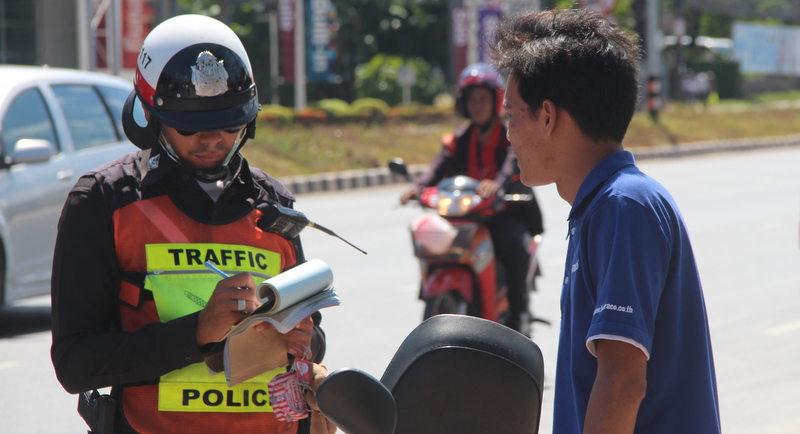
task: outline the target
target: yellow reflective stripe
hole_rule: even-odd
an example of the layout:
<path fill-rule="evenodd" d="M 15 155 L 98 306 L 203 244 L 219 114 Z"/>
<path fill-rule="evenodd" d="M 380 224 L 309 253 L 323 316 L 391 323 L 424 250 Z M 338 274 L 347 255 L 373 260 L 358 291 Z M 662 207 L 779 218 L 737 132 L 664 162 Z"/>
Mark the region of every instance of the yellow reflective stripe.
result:
<path fill-rule="evenodd" d="M 145 281 L 145 288 L 152 291 L 161 321 L 166 322 L 201 310 L 210 297 L 220 277 L 206 268 L 203 263 L 209 259 L 230 273 L 246 271 L 266 275 L 278 275 L 281 270 L 281 253 L 247 246 L 237 245 L 203 243 L 193 244 L 186 243 L 178 244 L 163 243 L 145 245 L 148 274 Z"/>
<path fill-rule="evenodd" d="M 162 243 L 145 245 L 147 270 L 144 289 L 152 291 L 160 321 L 166 322 L 201 310 L 212 294 L 220 277 L 203 266 L 204 261 L 213 261 L 230 274 L 246 271 L 266 276 L 278 275 L 281 271 L 281 253 L 249 246 L 207 243 Z M 161 377 L 159 385 L 159 411 L 207 412 L 272 412 L 267 386 L 274 376 L 286 370 L 281 368 L 258 376 L 231 388 L 227 387 L 225 376 L 221 374 L 212 375 L 204 363 L 196 363 Z"/>
<path fill-rule="evenodd" d="M 211 261 L 217 264 L 222 269 L 230 273 L 249 271 L 272 276 L 279 274 L 281 263 L 281 257 L 280 253 L 244 245 L 234 245 L 210 243 L 164 243 L 162 244 L 146 244 L 147 272 L 159 272 L 183 270 L 205 270 L 204 261 Z"/>
<path fill-rule="evenodd" d="M 252 412 L 274 412 L 269 402 L 268 383 L 277 375 L 286 371 L 284 367 L 266 373 L 230 388 L 226 385 L 224 375 L 220 374 L 211 376 L 204 364 L 195 364 L 161 377 L 158 405 L 159 411 L 206 412 L 245 413 Z M 195 381 L 186 381 L 190 377 Z"/>
<path fill-rule="evenodd" d="M 145 288 L 152 291 L 160 321 L 165 322 L 179 318 L 198 311 L 202 309 L 210 298 L 220 277 L 215 274 L 203 273 L 188 273 L 186 274 L 168 274 L 148 275 L 145 280 Z"/>

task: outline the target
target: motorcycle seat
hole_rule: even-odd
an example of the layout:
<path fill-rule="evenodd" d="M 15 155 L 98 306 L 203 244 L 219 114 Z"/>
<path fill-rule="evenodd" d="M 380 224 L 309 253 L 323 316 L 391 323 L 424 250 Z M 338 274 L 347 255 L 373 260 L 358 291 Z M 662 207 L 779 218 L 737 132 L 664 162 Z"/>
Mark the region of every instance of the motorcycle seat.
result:
<path fill-rule="evenodd" d="M 522 334 L 495 322 L 473 316 L 444 314 L 431 317 L 415 328 L 404 340 L 387 367 L 380 381 L 359 369 L 345 368 L 331 373 L 320 385 L 316 395 L 320 410 L 332 422 L 349 434 L 403 434 L 450 433 L 467 434 L 498 433 L 538 433 L 544 378 L 544 360 L 538 345 Z"/>
<path fill-rule="evenodd" d="M 407 336 L 384 372 L 381 381 L 394 397 L 397 409 L 396 433 L 537 433 L 543 393 L 544 365 L 543 357 L 538 345 L 522 334 L 492 321 L 465 315 L 437 315 L 426 320 Z"/>

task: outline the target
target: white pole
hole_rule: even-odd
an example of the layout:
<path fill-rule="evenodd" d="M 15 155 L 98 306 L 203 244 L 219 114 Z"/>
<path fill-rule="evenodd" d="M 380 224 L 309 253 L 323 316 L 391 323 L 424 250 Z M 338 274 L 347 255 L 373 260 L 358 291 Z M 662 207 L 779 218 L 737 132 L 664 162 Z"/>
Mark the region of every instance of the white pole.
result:
<path fill-rule="evenodd" d="M 91 38 L 88 0 L 76 0 L 77 20 L 78 56 L 78 67 L 82 70 L 91 70 L 91 56 L 93 52 Z"/>
<path fill-rule="evenodd" d="M 661 74 L 661 46 L 662 32 L 658 25 L 659 21 L 659 0 L 647 0 L 646 7 L 646 22 L 647 26 L 646 49 L 646 61 L 648 73 L 651 76 L 660 78 Z"/>
<path fill-rule="evenodd" d="M 478 50 L 479 40 L 478 29 L 479 25 L 478 18 L 478 9 L 477 0 L 466 0 L 464 6 L 466 7 L 468 16 L 468 30 L 467 59 L 467 66 L 476 63 L 478 59 Z"/>
<path fill-rule="evenodd" d="M 122 63 L 122 0 L 113 0 L 111 8 L 111 18 L 113 21 L 112 32 L 113 30 L 113 37 L 111 46 L 113 50 L 109 57 L 112 63 L 111 73 L 115 75 L 120 75 Z M 107 21 L 109 18 L 107 15 Z"/>
<path fill-rule="evenodd" d="M 299 111 L 305 108 L 306 104 L 306 73 L 305 50 L 305 23 L 304 0 L 295 0 L 295 26 L 294 41 L 295 55 L 294 59 L 295 73 L 295 108 Z"/>
<path fill-rule="evenodd" d="M 270 83 L 271 105 L 279 105 L 278 85 L 279 73 L 279 43 L 278 14 L 275 10 L 268 12 L 268 18 L 270 45 Z"/>

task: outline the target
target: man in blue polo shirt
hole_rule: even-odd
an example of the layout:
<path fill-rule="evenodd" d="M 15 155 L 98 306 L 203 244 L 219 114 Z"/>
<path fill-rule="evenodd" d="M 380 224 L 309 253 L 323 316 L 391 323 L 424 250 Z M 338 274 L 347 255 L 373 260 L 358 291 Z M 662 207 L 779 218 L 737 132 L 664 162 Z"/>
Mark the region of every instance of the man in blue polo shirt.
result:
<path fill-rule="evenodd" d="M 509 116 L 508 136 L 519 162 L 522 182 L 530 186 L 555 183 L 560 196 L 570 204 L 567 259 L 561 299 L 562 319 L 556 372 L 554 434 L 602 433 L 704 434 L 720 432 L 718 397 L 710 335 L 700 280 L 685 224 L 675 203 L 664 187 L 637 169 L 632 154 L 623 150 L 622 141 L 637 104 L 640 50 L 634 41 L 607 20 L 585 10 L 549 10 L 506 20 L 497 31 L 495 53 L 500 68 L 510 74 L 504 105 Z"/>

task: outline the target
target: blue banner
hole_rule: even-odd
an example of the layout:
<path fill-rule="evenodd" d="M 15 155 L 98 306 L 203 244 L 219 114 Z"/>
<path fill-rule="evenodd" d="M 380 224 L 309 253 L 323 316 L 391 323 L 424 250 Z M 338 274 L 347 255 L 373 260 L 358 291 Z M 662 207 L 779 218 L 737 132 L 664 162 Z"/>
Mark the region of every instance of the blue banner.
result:
<path fill-rule="evenodd" d="M 342 80 L 333 71 L 338 54 L 336 43 L 336 36 L 338 29 L 337 12 L 332 0 L 305 0 L 306 38 L 306 71 L 309 82 L 329 82 L 334 83 Z"/>

